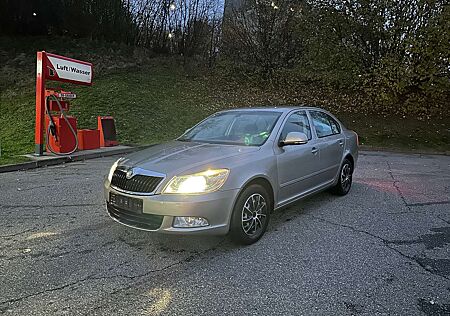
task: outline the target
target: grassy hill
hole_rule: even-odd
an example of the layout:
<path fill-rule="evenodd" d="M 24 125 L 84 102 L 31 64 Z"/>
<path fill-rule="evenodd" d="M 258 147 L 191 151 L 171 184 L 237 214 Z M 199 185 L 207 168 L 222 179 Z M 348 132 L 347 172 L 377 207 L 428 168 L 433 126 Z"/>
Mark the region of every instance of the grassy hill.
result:
<path fill-rule="evenodd" d="M 265 105 L 298 104 L 305 102 L 327 108 L 341 118 L 348 127 L 357 130 L 364 145 L 413 149 L 420 149 L 441 151 L 450 150 L 450 134 L 446 118 L 421 121 L 416 119 L 391 116 L 384 117 L 359 113 L 355 101 L 346 95 L 335 96 L 327 90 L 321 90 L 316 87 L 306 87 L 293 90 L 288 87 L 280 88 L 257 80 L 251 77 L 238 76 L 224 68 L 208 71 L 194 64 L 184 65 L 180 59 L 152 56 L 147 52 L 120 45 L 82 40 L 68 40 L 64 38 L 49 39 L 43 38 L 16 39 L 0 38 L 0 127 L 1 165 L 23 160 L 22 154 L 34 152 L 34 114 L 35 51 L 42 50 L 93 62 L 95 77 L 93 87 L 70 86 L 55 82 L 50 86 L 66 88 L 76 93 L 78 97 L 72 104 L 71 114 L 77 117 L 79 128 L 96 128 L 96 115 L 111 115 L 115 117 L 119 140 L 123 143 L 144 144 L 164 141 L 180 135 L 185 129 L 215 111 L 232 107 Z"/>

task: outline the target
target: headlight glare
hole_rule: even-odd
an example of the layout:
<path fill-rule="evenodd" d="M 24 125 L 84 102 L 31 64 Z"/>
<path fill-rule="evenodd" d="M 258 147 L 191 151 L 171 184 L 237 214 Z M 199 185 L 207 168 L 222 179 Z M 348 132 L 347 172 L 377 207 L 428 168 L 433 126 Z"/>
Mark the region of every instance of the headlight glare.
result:
<path fill-rule="evenodd" d="M 121 158 L 114 162 L 114 163 L 110 169 L 108 176 L 108 181 L 111 183 L 114 172 L 116 169 L 119 163 L 124 158 Z"/>
<path fill-rule="evenodd" d="M 192 194 L 207 193 L 216 191 L 222 187 L 228 177 L 229 171 L 228 169 L 215 169 L 213 170 L 206 170 L 206 171 L 194 174 L 182 176 L 177 176 L 171 179 L 164 189 L 162 193 L 175 194 Z"/>

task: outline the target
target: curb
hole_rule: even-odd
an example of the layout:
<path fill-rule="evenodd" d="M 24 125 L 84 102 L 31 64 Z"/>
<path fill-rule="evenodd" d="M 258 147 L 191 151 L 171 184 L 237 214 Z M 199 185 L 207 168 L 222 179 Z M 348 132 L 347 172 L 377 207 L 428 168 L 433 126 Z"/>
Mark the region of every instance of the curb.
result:
<path fill-rule="evenodd" d="M 444 151 L 422 150 L 417 150 L 413 149 L 409 150 L 398 149 L 383 147 L 360 146 L 362 145 L 359 146 L 359 151 L 362 152 L 383 152 L 390 153 L 416 155 L 435 155 L 446 156 L 450 156 L 450 151 Z"/>
<path fill-rule="evenodd" d="M 98 158 L 130 153 L 136 151 L 152 146 L 150 145 L 145 145 L 134 147 L 122 148 L 105 152 L 98 152 L 94 153 L 80 154 L 75 156 L 57 157 L 51 159 L 36 161 L 32 161 L 23 163 L 15 164 L 11 164 L 0 166 L 0 173 L 12 172 L 17 171 L 22 171 L 44 167 L 57 165 L 79 161 Z"/>

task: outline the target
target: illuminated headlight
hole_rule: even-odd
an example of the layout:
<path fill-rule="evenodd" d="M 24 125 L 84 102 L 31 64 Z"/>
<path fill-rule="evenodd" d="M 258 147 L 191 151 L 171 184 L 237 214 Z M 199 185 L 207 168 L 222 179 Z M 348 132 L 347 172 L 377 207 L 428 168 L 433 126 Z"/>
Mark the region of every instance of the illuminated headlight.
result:
<path fill-rule="evenodd" d="M 112 180 L 112 179 L 114 172 L 116 169 L 119 163 L 120 162 L 124 159 L 122 158 L 121 158 L 117 160 L 112 166 L 109 172 L 108 177 L 108 181 L 111 182 Z"/>
<path fill-rule="evenodd" d="M 177 176 L 171 179 L 164 189 L 162 193 L 175 194 L 192 194 L 207 193 L 211 192 L 216 191 L 222 187 L 228 177 L 229 171 L 228 169 L 217 169 L 213 170 L 209 170 L 202 172 L 194 174 L 182 176 Z"/>
<path fill-rule="evenodd" d="M 196 217 L 188 216 L 186 217 L 176 217 L 174 218 L 173 227 L 176 228 L 189 228 L 200 227 L 204 227 L 209 225 L 208 221 L 204 218 L 200 217 Z"/>

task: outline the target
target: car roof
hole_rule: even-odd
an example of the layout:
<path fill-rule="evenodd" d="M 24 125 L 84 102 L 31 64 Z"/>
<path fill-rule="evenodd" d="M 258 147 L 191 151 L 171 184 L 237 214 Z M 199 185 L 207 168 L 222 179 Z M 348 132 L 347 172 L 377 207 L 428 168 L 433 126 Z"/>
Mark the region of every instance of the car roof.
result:
<path fill-rule="evenodd" d="M 251 107 L 237 108 L 229 109 L 221 111 L 220 112 L 244 111 L 259 111 L 278 112 L 283 112 L 283 113 L 298 109 L 309 110 L 320 110 L 324 111 L 326 110 L 316 107 L 315 107 L 304 105 L 301 105 L 297 106 L 265 106 Z"/>

